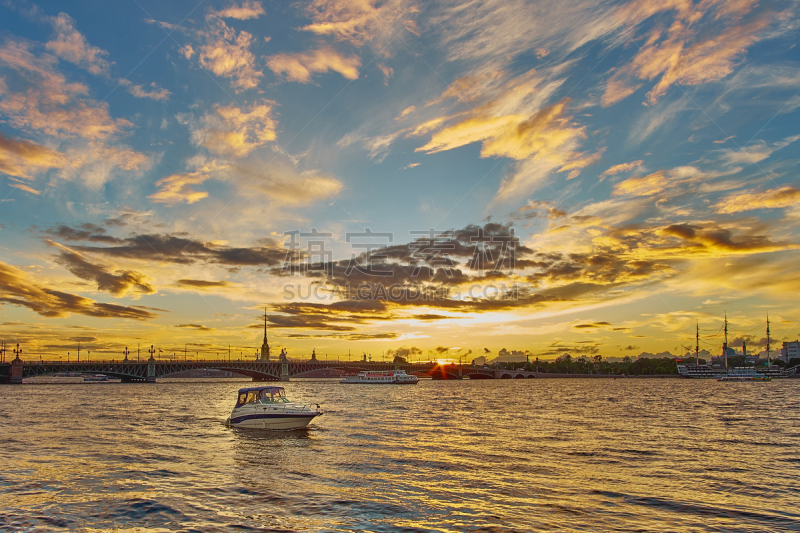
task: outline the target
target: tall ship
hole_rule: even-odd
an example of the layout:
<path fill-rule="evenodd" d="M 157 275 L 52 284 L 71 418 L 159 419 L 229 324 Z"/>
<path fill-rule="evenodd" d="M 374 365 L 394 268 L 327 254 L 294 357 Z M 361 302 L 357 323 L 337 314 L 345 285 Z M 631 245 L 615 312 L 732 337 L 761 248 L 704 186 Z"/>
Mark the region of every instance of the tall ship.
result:
<path fill-rule="evenodd" d="M 677 368 L 679 376 L 687 378 L 702 379 L 718 379 L 728 373 L 726 369 L 715 368 L 710 364 L 700 364 L 699 361 L 699 322 L 696 327 L 695 365 L 678 363 Z"/>
<path fill-rule="evenodd" d="M 715 379 L 719 381 L 768 381 L 774 378 L 784 378 L 796 373 L 797 367 L 789 369 L 784 369 L 777 365 L 773 365 L 770 352 L 770 333 L 768 316 L 766 329 L 767 347 L 766 352 L 768 363 L 767 367 L 756 371 L 755 367 L 739 367 L 731 369 L 728 366 L 728 348 L 727 337 L 728 329 L 727 316 L 725 316 L 723 330 L 724 334 L 723 349 L 723 355 L 726 367 L 715 367 L 710 364 L 699 364 L 699 323 L 696 327 L 695 365 L 681 363 L 677 364 L 678 374 L 683 377 L 698 379 Z M 743 343 L 743 352 L 746 356 L 745 348 Z"/>
<path fill-rule="evenodd" d="M 408 374 L 403 370 L 392 370 L 390 371 L 364 371 L 354 375 L 347 376 L 339 383 L 354 384 L 417 384 L 420 379 L 416 376 Z"/>

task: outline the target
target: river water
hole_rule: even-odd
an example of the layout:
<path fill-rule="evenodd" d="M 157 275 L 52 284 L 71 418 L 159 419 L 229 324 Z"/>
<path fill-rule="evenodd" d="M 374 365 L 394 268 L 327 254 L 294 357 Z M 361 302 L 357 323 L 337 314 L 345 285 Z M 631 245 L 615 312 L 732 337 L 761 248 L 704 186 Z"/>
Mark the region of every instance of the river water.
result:
<path fill-rule="evenodd" d="M 450 382 L 426 380 L 415 386 L 342 385 L 330 380 L 285 383 L 288 398 L 321 404 L 326 413 L 301 432 L 242 431 L 224 427 L 238 388 L 252 385 L 242 381 L 0 386 L 0 530 L 5 531 L 460 531 L 800 531 L 800 380 L 740 383 L 670 379 L 530 379 Z"/>

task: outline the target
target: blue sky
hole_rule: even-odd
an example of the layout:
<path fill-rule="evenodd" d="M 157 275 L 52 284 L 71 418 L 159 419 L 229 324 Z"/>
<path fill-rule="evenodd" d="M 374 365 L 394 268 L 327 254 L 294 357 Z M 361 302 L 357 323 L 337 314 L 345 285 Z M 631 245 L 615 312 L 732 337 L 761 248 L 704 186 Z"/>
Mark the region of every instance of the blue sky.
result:
<path fill-rule="evenodd" d="M 188 343 L 209 351 L 232 344 L 251 354 L 259 344 L 258 315 L 266 306 L 274 347 L 288 347 L 290 354 L 409 351 L 424 356 L 495 356 L 503 347 L 549 358 L 564 353 L 617 357 L 647 352 L 682 353 L 699 321 L 710 352 L 722 350 L 718 332 L 724 311 L 732 321 L 733 339 L 764 345 L 762 329 L 769 310 L 776 342 L 797 338 L 798 117 L 800 81 L 797 2 L 571 2 L 561 5 L 522 1 L 444 2 L 318 0 L 310 3 L 230 2 L 170 3 L 6 3 L 0 9 L 0 304 L 4 338 L 43 353 L 61 353 L 81 339 L 100 353 L 117 353 L 125 343 L 157 343 L 167 350 Z M 345 266 L 352 255 L 359 257 L 346 233 L 391 232 L 392 240 L 374 239 L 376 260 L 394 273 L 390 279 L 366 279 L 372 285 L 448 287 L 448 299 L 422 304 L 407 298 L 287 299 L 286 288 L 361 283 Z M 325 231 L 333 275 L 285 273 L 285 231 Z M 517 236 L 515 266 L 491 272 L 469 266 L 477 228 L 491 236 Z M 419 257 L 419 232 L 431 228 L 455 249 Z M 492 296 L 496 287 L 516 287 L 503 300 Z M 425 265 L 427 276 L 409 275 L 413 265 Z"/>

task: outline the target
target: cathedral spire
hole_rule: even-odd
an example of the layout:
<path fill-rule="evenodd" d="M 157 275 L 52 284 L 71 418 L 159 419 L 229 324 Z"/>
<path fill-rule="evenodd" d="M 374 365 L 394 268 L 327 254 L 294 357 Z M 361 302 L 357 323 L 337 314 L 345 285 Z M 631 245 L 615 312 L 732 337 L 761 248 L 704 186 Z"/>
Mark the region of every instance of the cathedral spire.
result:
<path fill-rule="evenodd" d="M 267 330 L 267 316 L 266 309 L 265 307 L 264 320 L 264 338 L 263 343 L 261 349 L 261 355 L 260 359 L 265 361 L 269 361 L 270 357 L 270 348 L 268 343 Z"/>

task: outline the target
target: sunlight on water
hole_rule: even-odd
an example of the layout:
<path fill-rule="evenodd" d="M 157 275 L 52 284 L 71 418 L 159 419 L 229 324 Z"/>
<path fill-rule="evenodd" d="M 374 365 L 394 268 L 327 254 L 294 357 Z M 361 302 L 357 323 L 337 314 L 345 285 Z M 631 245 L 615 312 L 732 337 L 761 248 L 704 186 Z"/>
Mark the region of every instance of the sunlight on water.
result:
<path fill-rule="evenodd" d="M 5 461 L 0 473 L 0 528 L 4 531 L 157 531 L 176 530 L 217 531 L 278 530 L 335 531 L 514 531 L 543 530 L 586 531 L 800 531 L 797 476 L 800 422 L 797 379 L 764 383 L 728 383 L 651 379 L 541 379 L 520 381 L 424 382 L 412 387 L 341 385 L 332 380 L 285 383 L 289 399 L 321 404 L 326 413 L 304 431 L 276 432 L 229 429 L 223 424 L 235 400 L 235 391 L 248 382 L 168 382 L 156 384 L 97 384 L 5 386 L 0 389 L 0 439 Z"/>

